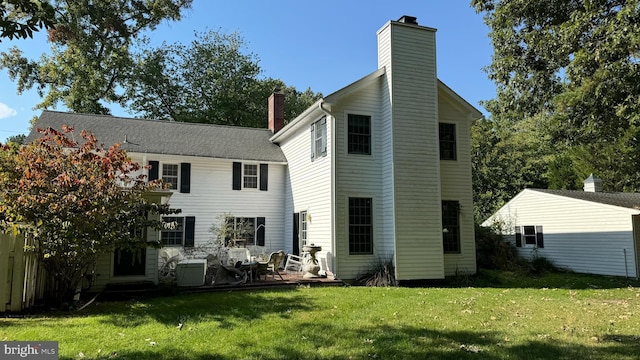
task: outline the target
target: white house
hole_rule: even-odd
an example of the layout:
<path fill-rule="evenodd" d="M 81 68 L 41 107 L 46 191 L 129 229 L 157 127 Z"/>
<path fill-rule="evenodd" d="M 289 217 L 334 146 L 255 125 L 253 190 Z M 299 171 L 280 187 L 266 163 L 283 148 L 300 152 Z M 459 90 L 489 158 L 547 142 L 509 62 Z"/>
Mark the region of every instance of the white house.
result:
<path fill-rule="evenodd" d="M 499 223 L 508 239 L 515 245 L 519 255 L 529 259 L 537 256 L 549 259 L 557 266 L 577 272 L 632 277 L 640 276 L 639 270 L 640 254 L 640 193 L 614 193 L 602 192 L 597 179 L 592 176 L 585 181 L 585 191 L 526 189 L 521 192 L 484 222 L 483 227 Z"/>
<path fill-rule="evenodd" d="M 299 253 L 303 245 L 314 244 L 323 247 L 318 255 L 325 270 L 331 270 L 343 279 L 352 279 L 370 268 L 381 258 L 392 258 L 398 281 L 440 279 L 459 271 L 471 273 L 476 271 L 472 201 L 470 147 L 470 128 L 472 121 L 481 117 L 481 113 L 436 78 L 435 29 L 418 25 L 414 17 L 405 16 L 387 23 L 378 31 L 378 69 L 345 87 L 325 97 L 286 124 L 283 116 L 284 94 L 274 93 L 269 100 L 268 130 L 44 111 L 35 126 L 60 128 L 64 124 L 92 131 L 103 144 L 121 143 L 135 161 L 150 165 L 149 178 L 160 178 L 172 184 L 171 206 L 183 210 L 176 220 L 184 226 L 175 231 L 163 231 L 160 235 L 165 246 L 189 247 L 211 241 L 209 229 L 223 213 L 231 213 L 240 220 L 249 219 L 257 229 L 246 245 L 255 253 L 282 249 L 289 253 Z M 103 266 L 104 278 L 121 281 L 126 278 L 113 279 L 114 262 Z M 140 278 L 153 276 L 147 270 Z"/>

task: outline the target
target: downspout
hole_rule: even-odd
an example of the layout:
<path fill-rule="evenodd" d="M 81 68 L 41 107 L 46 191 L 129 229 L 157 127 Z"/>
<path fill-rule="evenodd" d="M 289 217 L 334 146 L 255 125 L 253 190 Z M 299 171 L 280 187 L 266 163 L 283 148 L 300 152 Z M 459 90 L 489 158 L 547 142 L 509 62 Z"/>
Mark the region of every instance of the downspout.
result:
<path fill-rule="evenodd" d="M 331 206 L 330 204 L 331 212 L 331 247 L 333 251 L 330 263 L 331 269 L 335 277 L 338 272 L 336 256 L 336 218 L 335 214 L 336 206 L 336 201 L 335 197 L 336 191 L 336 165 L 335 136 L 335 119 L 330 109 L 330 104 L 329 104 L 329 109 L 324 109 L 325 101 L 323 100 L 317 104 L 320 110 L 327 115 L 328 119 L 330 119 L 331 139 L 331 195 Z"/>

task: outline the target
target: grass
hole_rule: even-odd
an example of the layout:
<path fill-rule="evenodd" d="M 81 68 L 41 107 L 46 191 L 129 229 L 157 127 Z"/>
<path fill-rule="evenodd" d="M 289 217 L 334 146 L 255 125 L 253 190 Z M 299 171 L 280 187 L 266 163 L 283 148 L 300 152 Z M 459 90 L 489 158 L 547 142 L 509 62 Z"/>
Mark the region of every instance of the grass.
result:
<path fill-rule="evenodd" d="M 78 313 L 57 313 L 19 318 L 0 318 L 0 341 L 53 340 L 59 342 L 61 359 L 346 359 L 636 359 L 640 351 L 640 286 L 624 279 L 563 273 L 547 274 L 534 278 L 512 273 L 483 271 L 480 276 L 468 279 L 472 287 L 377 288 L 361 287 L 298 288 L 294 290 L 268 290 L 194 294 L 130 301 L 97 303 Z"/>

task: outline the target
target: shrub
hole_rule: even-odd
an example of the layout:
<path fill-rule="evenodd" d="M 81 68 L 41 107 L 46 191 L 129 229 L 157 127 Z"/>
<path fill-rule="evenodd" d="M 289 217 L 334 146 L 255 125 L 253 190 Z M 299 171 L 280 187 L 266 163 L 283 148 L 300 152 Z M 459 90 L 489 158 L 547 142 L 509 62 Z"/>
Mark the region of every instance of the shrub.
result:
<path fill-rule="evenodd" d="M 476 225 L 475 233 L 476 247 L 476 259 L 478 268 L 504 270 L 512 270 L 518 267 L 518 256 L 515 248 L 508 242 L 504 241 L 504 238 L 497 227 L 484 227 Z"/>
<path fill-rule="evenodd" d="M 393 264 L 393 256 L 389 256 L 386 258 L 378 258 L 370 270 L 359 276 L 355 280 L 355 285 L 380 287 L 393 286 L 397 286 L 397 282 L 395 278 L 395 268 Z"/>
<path fill-rule="evenodd" d="M 546 273 L 555 272 L 559 272 L 559 269 L 554 265 L 552 261 L 544 257 L 540 257 L 536 256 L 529 262 L 528 267 L 528 273 L 531 275 L 541 275 Z"/>

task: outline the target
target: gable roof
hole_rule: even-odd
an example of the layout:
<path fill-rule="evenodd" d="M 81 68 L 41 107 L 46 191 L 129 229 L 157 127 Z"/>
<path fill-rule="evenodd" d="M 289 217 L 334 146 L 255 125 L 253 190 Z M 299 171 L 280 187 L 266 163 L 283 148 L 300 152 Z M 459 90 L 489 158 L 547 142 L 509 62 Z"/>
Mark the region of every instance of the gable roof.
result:
<path fill-rule="evenodd" d="M 528 189 L 528 190 L 550 194 L 576 199 L 603 204 L 610 205 L 638 210 L 640 210 L 640 193 L 608 192 L 596 192 L 573 190 L 560 190 L 538 189 Z"/>
<path fill-rule="evenodd" d="M 76 135 L 83 130 L 91 131 L 97 138 L 99 143 L 110 146 L 116 143 L 121 144 L 121 148 L 129 152 L 157 154 L 178 155 L 206 157 L 241 160 L 250 160 L 286 163 L 286 158 L 279 147 L 268 140 L 272 134 L 269 129 L 263 129 L 192 123 L 118 117 L 106 115 L 84 114 L 70 113 L 44 110 L 36 122 L 34 128 L 27 137 L 26 142 L 31 142 L 39 135 L 34 129 L 50 127 L 59 130 L 65 125 L 74 127 Z"/>

